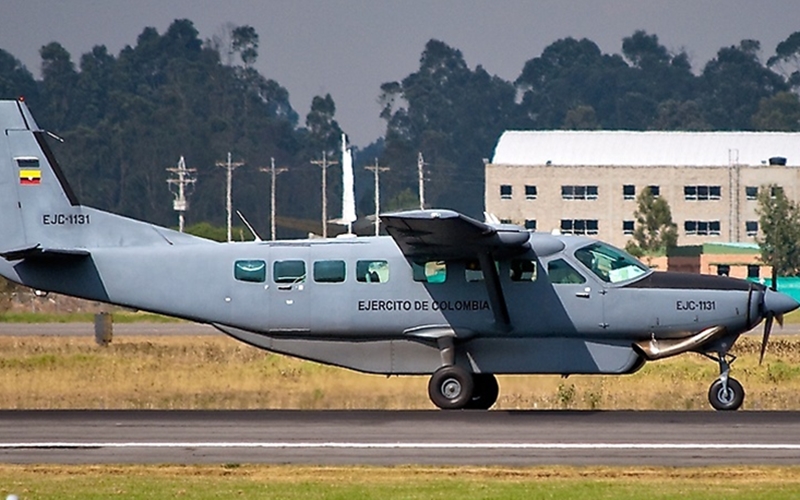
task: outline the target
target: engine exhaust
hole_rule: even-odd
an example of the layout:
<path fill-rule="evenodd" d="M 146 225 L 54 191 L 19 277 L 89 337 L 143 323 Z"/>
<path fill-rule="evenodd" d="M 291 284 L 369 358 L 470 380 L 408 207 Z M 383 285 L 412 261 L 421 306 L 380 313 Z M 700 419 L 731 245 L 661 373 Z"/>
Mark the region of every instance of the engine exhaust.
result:
<path fill-rule="evenodd" d="M 689 351 L 696 350 L 705 344 L 713 341 L 721 337 L 725 332 L 724 326 L 714 326 L 701 331 L 695 335 L 686 338 L 678 339 L 666 339 L 658 340 L 654 337 L 646 341 L 638 341 L 633 343 L 632 347 L 648 361 L 652 361 L 669 357 Z"/>

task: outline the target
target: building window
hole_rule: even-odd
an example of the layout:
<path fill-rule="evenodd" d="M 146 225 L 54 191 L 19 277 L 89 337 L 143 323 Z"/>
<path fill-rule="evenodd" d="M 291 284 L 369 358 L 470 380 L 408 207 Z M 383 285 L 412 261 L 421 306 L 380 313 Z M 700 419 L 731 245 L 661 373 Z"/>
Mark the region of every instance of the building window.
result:
<path fill-rule="evenodd" d="M 634 221 L 632 220 L 624 220 L 622 226 L 623 224 L 623 234 L 626 235 L 633 235 L 634 231 Z"/>
<path fill-rule="evenodd" d="M 758 231 L 758 221 L 746 221 L 745 226 L 746 231 L 746 235 L 749 237 L 754 237 L 757 235 Z"/>
<path fill-rule="evenodd" d="M 598 197 L 598 187 L 589 185 L 586 186 L 582 185 L 561 186 L 562 199 L 569 200 L 596 200 Z"/>
<path fill-rule="evenodd" d="M 623 199 L 626 200 L 631 200 L 635 199 L 635 186 L 633 185 L 623 185 Z"/>
<path fill-rule="evenodd" d="M 783 193 L 783 187 L 779 186 L 772 186 L 770 192 L 771 198 L 776 198 L 778 194 L 779 193 Z"/>
<path fill-rule="evenodd" d="M 684 194 L 685 200 L 690 201 L 695 200 L 695 201 L 718 200 L 721 198 L 721 186 L 693 185 L 684 187 Z"/>
<path fill-rule="evenodd" d="M 760 278 L 760 266 L 758 265 L 748 265 L 747 268 L 747 278 L 758 279 Z"/>
<path fill-rule="evenodd" d="M 500 195 L 501 199 L 511 199 L 512 197 L 512 186 L 510 185 L 501 185 L 500 188 Z"/>
<path fill-rule="evenodd" d="M 537 223 L 535 219 L 526 219 L 524 225 L 525 229 L 526 229 L 530 231 L 536 231 Z"/>
<path fill-rule="evenodd" d="M 535 200 L 537 197 L 537 187 L 533 185 L 526 185 L 525 188 L 525 195 L 527 200 Z"/>
<path fill-rule="evenodd" d="M 730 274 L 730 265 L 724 264 L 718 264 L 717 267 L 717 275 L 720 276 L 729 276 Z"/>
<path fill-rule="evenodd" d="M 746 199 L 749 201 L 753 201 L 757 200 L 758 191 L 758 187 L 754 186 L 746 186 L 745 189 Z"/>
<path fill-rule="evenodd" d="M 650 185 L 652 186 L 648 186 L 648 188 L 653 197 L 659 197 L 660 195 L 660 186 L 656 185 Z"/>
<path fill-rule="evenodd" d="M 561 230 L 562 234 L 585 235 L 594 235 L 598 234 L 598 220 L 578 219 L 561 219 Z"/>
<path fill-rule="evenodd" d="M 684 227 L 685 227 L 685 235 L 712 236 L 720 236 L 720 221 L 685 221 Z"/>
<path fill-rule="evenodd" d="M 503 224 L 511 224 L 513 223 L 511 219 L 503 218 L 501 220 L 500 218 L 500 223 Z"/>

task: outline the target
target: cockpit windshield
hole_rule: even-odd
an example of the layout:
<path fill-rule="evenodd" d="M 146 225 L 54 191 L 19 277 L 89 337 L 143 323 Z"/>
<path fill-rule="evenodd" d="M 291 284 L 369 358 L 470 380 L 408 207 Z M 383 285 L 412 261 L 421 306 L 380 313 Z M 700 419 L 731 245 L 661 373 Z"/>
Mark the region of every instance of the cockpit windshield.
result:
<path fill-rule="evenodd" d="M 605 282 L 616 283 L 633 279 L 648 272 L 649 268 L 630 255 L 614 247 L 600 242 L 596 242 L 575 251 L 574 257 Z"/>

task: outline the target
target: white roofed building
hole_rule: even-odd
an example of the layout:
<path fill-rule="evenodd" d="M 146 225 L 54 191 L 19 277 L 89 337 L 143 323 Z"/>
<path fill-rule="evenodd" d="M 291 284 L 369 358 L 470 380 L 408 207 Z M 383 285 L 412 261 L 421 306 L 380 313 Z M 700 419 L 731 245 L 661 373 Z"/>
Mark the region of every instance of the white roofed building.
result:
<path fill-rule="evenodd" d="M 647 186 L 669 202 L 679 235 L 679 245 L 695 245 L 706 242 L 753 242 L 758 230 L 756 194 L 760 186 L 773 183 L 782 187 L 789 198 L 799 200 L 800 193 L 800 133 L 758 132 L 523 131 L 507 131 L 500 137 L 491 162 L 486 165 L 485 209 L 499 218 L 537 230 L 590 235 L 624 248 L 633 231 L 637 197 Z"/>

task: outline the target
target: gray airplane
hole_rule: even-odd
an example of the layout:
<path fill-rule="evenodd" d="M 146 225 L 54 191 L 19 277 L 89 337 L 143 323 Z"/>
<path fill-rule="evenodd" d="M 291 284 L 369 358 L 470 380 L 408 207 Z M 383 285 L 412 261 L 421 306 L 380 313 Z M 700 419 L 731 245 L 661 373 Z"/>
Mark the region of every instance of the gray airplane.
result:
<path fill-rule="evenodd" d="M 489 409 L 499 396 L 496 374 L 629 374 L 647 362 L 691 351 L 700 353 L 719 363 L 720 375 L 708 391 L 711 405 L 720 411 L 740 408 L 745 390 L 729 373 L 734 356 L 728 352 L 740 335 L 765 320 L 762 357 L 774 319 L 799 306 L 791 297 L 750 282 L 723 277 L 653 271 L 625 252 L 599 241 L 581 237 L 533 233 L 517 226 L 481 222 L 448 210 L 430 210 L 383 214 L 380 219 L 391 236 L 222 244 L 80 205 L 24 102 L 0 100 L 0 275 L 28 287 L 164 314 L 211 325 L 237 339 L 266 350 L 365 372 L 392 375 L 431 375 L 428 388 L 431 401 L 441 409 Z"/>

